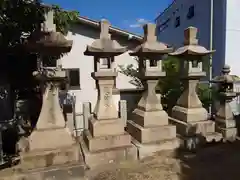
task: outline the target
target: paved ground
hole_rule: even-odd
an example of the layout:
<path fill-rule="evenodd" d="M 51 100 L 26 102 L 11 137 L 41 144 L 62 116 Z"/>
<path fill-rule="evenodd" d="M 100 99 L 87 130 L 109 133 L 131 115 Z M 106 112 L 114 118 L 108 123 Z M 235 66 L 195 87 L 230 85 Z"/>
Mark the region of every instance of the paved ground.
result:
<path fill-rule="evenodd" d="M 110 164 L 112 165 L 102 167 L 101 169 L 89 171 L 87 175 L 86 179 L 91 180 L 240 180 L 240 142 L 233 143 L 221 144 L 212 146 L 199 150 L 195 154 L 189 153 L 177 152 L 176 157 L 167 157 L 161 154 L 157 154 L 153 157 L 145 159 L 140 162 L 127 162 L 117 165 Z"/>

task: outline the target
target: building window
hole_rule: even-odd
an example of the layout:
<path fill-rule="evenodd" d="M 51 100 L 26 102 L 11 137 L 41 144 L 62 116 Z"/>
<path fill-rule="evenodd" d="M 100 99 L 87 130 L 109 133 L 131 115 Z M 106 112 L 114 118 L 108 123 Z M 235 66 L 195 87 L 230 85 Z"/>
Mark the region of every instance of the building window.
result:
<path fill-rule="evenodd" d="M 61 82 L 60 84 L 60 88 L 58 88 L 62 91 L 68 90 L 67 89 L 66 82 Z"/>
<path fill-rule="evenodd" d="M 80 89 L 80 72 L 78 68 L 74 69 L 70 69 L 66 70 L 68 71 L 68 85 L 69 87 L 67 88 L 72 89 Z"/>
<path fill-rule="evenodd" d="M 190 19 L 194 17 L 195 13 L 195 9 L 194 5 L 190 6 L 189 8 L 187 16 L 187 19 Z"/>
<path fill-rule="evenodd" d="M 158 31 L 161 32 L 168 27 L 168 24 L 170 20 L 170 18 L 167 19 L 167 20 L 160 25 L 159 26 Z"/>
<path fill-rule="evenodd" d="M 176 16 L 175 22 L 175 26 L 176 28 L 180 26 L 180 16 L 178 16 L 177 18 Z"/>

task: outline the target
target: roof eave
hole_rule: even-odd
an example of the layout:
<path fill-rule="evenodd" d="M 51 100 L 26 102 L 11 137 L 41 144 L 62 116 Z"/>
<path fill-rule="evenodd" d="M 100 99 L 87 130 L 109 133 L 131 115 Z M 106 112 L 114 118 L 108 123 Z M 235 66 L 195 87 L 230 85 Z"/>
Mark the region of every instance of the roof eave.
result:
<path fill-rule="evenodd" d="M 143 37 L 139 35 L 134 34 L 126 31 L 124 31 L 118 28 L 111 26 L 110 25 L 109 31 L 111 32 L 120 34 L 120 35 L 128 37 L 130 39 L 136 40 L 141 42 L 143 41 Z M 84 23 L 90 25 L 94 27 L 99 27 L 99 22 L 97 21 L 92 20 L 87 18 L 79 17 L 79 22 Z"/>

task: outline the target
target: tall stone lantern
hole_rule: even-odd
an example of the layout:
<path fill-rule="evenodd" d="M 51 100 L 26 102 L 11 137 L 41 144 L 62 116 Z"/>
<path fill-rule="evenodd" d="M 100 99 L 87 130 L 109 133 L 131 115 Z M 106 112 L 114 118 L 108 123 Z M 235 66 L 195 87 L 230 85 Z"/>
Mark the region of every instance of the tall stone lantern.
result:
<path fill-rule="evenodd" d="M 114 104 L 113 97 L 112 93 L 114 84 L 114 79 L 116 78 L 117 74 L 113 66 L 114 61 L 114 57 L 122 54 L 127 51 L 126 47 L 122 47 L 117 41 L 111 39 L 109 32 L 110 24 L 107 20 L 102 20 L 99 25 L 101 29 L 100 38 L 96 40 L 90 45 L 88 45 L 86 50 L 84 54 L 87 56 L 94 56 L 94 71 L 92 74 L 93 79 L 95 79 L 97 84 L 98 94 L 96 105 L 94 110 L 93 115 L 89 120 L 89 129 L 84 131 L 83 136 L 82 148 L 84 155 L 86 164 L 91 167 L 98 165 L 106 164 L 110 162 L 115 162 L 119 160 L 123 160 L 130 157 L 131 152 L 133 155 L 133 159 L 136 155 L 136 152 L 131 144 L 131 136 L 125 132 L 124 128 L 125 124 L 123 120 L 119 118 L 117 109 Z"/>
<path fill-rule="evenodd" d="M 49 167 L 47 166 L 65 165 L 69 163 L 73 164 L 81 162 L 82 158 L 79 146 L 71 135 L 70 131 L 66 126 L 65 120 L 59 102 L 59 86 L 62 81 L 66 79 L 66 72 L 59 66 L 52 68 L 39 65 L 38 70 L 33 74 L 40 82 L 42 89 L 42 107 L 36 126 L 31 134 L 27 139 L 25 143 L 25 146 L 20 155 L 21 157 L 21 163 L 23 167 L 28 169 Z M 37 32 L 31 36 L 26 46 L 33 52 L 37 53 L 40 57 L 40 64 L 42 64 L 41 56 L 52 57 L 59 57 L 62 53 L 66 53 L 70 52 L 72 45 L 72 41 L 66 40 L 63 34 L 56 32 L 55 24 L 53 22 L 53 11 L 46 12 L 46 19 L 42 26 L 42 32 Z"/>
<path fill-rule="evenodd" d="M 220 103 L 219 107 L 218 107 L 215 119 L 217 132 L 222 133 L 223 136 L 225 140 L 233 141 L 236 139 L 237 133 L 236 122 L 234 118 L 230 105 L 231 100 L 240 94 L 236 92 L 234 92 L 233 87 L 235 80 L 233 76 L 229 75 L 230 71 L 230 67 L 227 65 L 225 65 L 222 70 L 222 75 L 220 76 L 215 77 L 212 81 L 212 82 L 217 84 L 218 86 L 219 99 Z"/>
<path fill-rule="evenodd" d="M 210 51 L 203 47 L 198 44 L 197 33 L 197 28 L 193 27 L 188 27 L 184 32 L 184 46 L 179 48 L 174 52 L 169 54 L 179 58 L 181 62 L 180 63 L 181 78 L 183 82 L 184 86 L 184 90 L 182 94 L 175 105 L 172 110 L 172 115 L 171 122 L 176 125 L 178 133 L 184 137 L 196 135 L 200 135 L 204 137 L 208 141 L 216 140 L 220 140 L 221 138 L 219 134 L 215 132 L 215 126 L 214 122 L 208 119 L 208 114 L 206 109 L 202 107 L 202 102 L 200 101 L 196 91 L 196 89 L 200 79 L 207 75 L 203 70 L 202 65 L 203 61 L 203 57 L 214 52 Z"/>
<path fill-rule="evenodd" d="M 157 151 L 170 149 L 174 149 L 178 146 L 176 138 L 176 127 L 168 124 L 168 115 L 163 109 L 160 98 L 156 94 L 155 88 L 158 82 L 159 78 L 166 76 L 166 74 L 162 68 L 162 62 L 163 56 L 174 50 L 172 48 L 168 48 L 164 43 L 158 42 L 155 34 L 156 26 L 155 24 L 147 24 L 143 26 L 144 30 L 144 43 L 140 45 L 129 55 L 133 56 L 137 56 L 139 59 L 139 77 L 142 81 L 144 86 L 144 91 L 136 109 L 132 113 L 131 119 L 127 123 L 127 130 L 132 136 L 134 138 L 133 143 L 137 146 L 138 150 L 139 158 L 151 155 Z"/>

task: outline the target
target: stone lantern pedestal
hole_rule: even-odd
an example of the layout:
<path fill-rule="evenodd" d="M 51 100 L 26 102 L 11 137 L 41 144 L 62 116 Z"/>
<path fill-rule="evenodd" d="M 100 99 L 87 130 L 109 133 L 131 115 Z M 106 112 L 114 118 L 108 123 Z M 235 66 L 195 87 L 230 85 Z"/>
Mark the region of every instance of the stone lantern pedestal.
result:
<path fill-rule="evenodd" d="M 145 42 L 137 47 L 130 55 L 139 57 L 139 77 L 143 82 L 144 87 L 144 91 L 136 109 L 132 113 L 131 120 L 127 120 L 127 130 L 133 138 L 133 143 L 138 149 L 138 154 L 140 159 L 146 156 L 149 156 L 158 151 L 167 150 L 172 150 L 180 146 L 176 137 L 176 127 L 169 124 L 168 118 L 168 114 L 162 109 L 161 101 L 157 95 L 155 89 L 158 82 L 159 78 L 166 76 L 166 73 L 162 71 L 162 65 L 161 60 L 164 55 L 172 51 L 172 49 L 167 47 L 165 44 L 158 42 L 156 38 L 155 33 L 156 26 L 153 24 L 148 24 L 144 26 L 145 37 L 144 35 Z"/>
<path fill-rule="evenodd" d="M 101 30 L 100 39 L 96 40 L 91 46 L 87 46 L 87 50 L 85 51 L 85 55 L 94 56 L 95 64 L 95 72 L 92 73 L 92 77 L 97 81 L 98 91 L 98 96 L 96 105 L 94 110 L 94 114 L 89 120 L 89 129 L 84 131 L 83 136 L 83 140 L 81 143 L 85 161 L 90 168 L 96 166 L 106 164 L 110 162 L 117 162 L 123 160 L 132 159 L 136 159 L 136 149 L 132 146 L 131 141 L 131 136 L 124 130 L 125 122 L 119 117 L 118 112 L 114 104 L 113 99 L 112 93 L 114 84 L 114 79 L 116 78 L 117 74 L 113 67 L 114 57 L 123 53 L 126 51 L 126 47 L 121 47 L 117 42 L 110 39 L 109 30 L 110 25 L 107 20 L 102 20 L 100 23 Z M 104 60 L 107 67 L 103 68 L 102 64 Z"/>
<path fill-rule="evenodd" d="M 218 107 L 215 119 L 216 125 L 216 131 L 222 134 L 224 139 L 229 141 L 233 141 L 236 140 L 237 134 L 236 121 L 234 118 L 233 113 L 230 106 L 230 101 L 231 103 L 232 99 L 239 95 L 237 93 L 233 91 L 233 85 L 234 81 L 235 81 L 233 76 L 229 75 L 230 71 L 230 67 L 226 65 L 225 65 L 222 71 L 222 75 L 220 76 L 215 77 L 212 81 L 214 83 L 218 84 L 219 97 L 220 103 L 219 107 Z"/>
<path fill-rule="evenodd" d="M 83 171 L 83 162 L 80 150 L 79 144 L 77 144 L 70 131 L 66 126 L 66 124 L 59 102 L 59 85 L 66 77 L 66 72 L 59 67 L 53 68 L 40 66 L 38 71 L 34 72 L 34 75 L 40 82 L 42 90 L 42 98 L 43 98 L 41 111 L 35 128 L 29 137 L 20 141 L 19 145 L 21 149 L 20 157 L 21 161 L 21 169 L 25 170 L 29 170 L 41 168 L 44 171 L 58 167 L 58 171 L 62 168 L 71 171 L 71 167 L 78 167 L 79 171 Z M 47 57 L 58 56 L 62 53 L 66 53 L 70 51 L 72 46 L 72 41 L 66 40 L 62 34 L 55 31 L 55 26 L 53 23 L 53 12 L 49 11 L 41 33 L 37 34 L 30 39 L 27 47 L 33 51 Z M 69 165 L 69 167 L 65 166 Z"/>
<path fill-rule="evenodd" d="M 206 109 L 202 107 L 202 104 L 197 94 L 196 89 L 200 79 L 206 75 L 206 73 L 202 71 L 202 57 L 206 56 L 212 52 L 199 45 L 198 44 L 198 40 L 196 39 L 197 33 L 197 28 L 191 27 L 186 29 L 184 33 L 185 38 L 184 42 L 184 46 L 178 49 L 169 55 L 178 57 L 181 61 L 181 65 L 180 69 L 184 86 L 184 90 L 182 94 L 175 105 L 172 110 L 172 114 L 170 119 L 171 123 L 175 124 L 177 128 L 177 133 L 180 134 L 183 139 L 186 140 L 185 138 L 197 136 L 209 142 L 213 140 L 218 141 L 222 140 L 221 134 L 215 132 L 215 123 L 208 119 L 208 114 Z M 199 139 L 196 139 L 196 143 L 197 143 Z M 193 147 L 187 147 L 192 149 Z M 191 146 L 197 145 L 192 144 Z"/>

